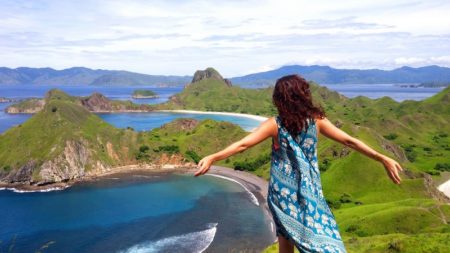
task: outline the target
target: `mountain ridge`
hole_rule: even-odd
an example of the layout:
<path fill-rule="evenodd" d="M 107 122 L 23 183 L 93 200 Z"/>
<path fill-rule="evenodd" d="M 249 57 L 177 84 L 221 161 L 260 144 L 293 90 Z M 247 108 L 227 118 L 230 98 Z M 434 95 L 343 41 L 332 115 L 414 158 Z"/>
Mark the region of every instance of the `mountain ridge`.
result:
<path fill-rule="evenodd" d="M 354 84 L 363 83 L 367 84 L 384 83 L 412 83 L 435 82 L 446 82 L 450 81 L 450 68 L 433 65 L 415 68 L 405 66 L 391 70 L 371 69 L 339 69 L 328 66 L 316 65 L 305 66 L 301 65 L 286 65 L 276 69 L 237 77 L 229 78 L 232 82 L 238 85 L 249 85 L 262 86 L 274 84 L 277 79 L 285 75 L 292 74 L 300 74 L 306 79 L 317 83 L 332 84 Z"/>
<path fill-rule="evenodd" d="M 440 83 L 446 83 L 450 82 L 450 68 L 432 65 L 414 68 L 406 66 L 390 70 L 374 69 L 341 69 L 328 66 L 318 65 L 286 65 L 279 68 L 267 71 L 254 73 L 242 76 L 238 76 L 224 79 L 230 81 L 236 85 L 249 86 L 264 86 L 273 85 L 277 79 L 285 75 L 292 74 L 299 74 L 303 76 L 308 80 L 318 83 L 331 84 L 354 84 L 363 83 L 367 84 L 384 83 L 427 83 L 431 82 Z M 112 85 L 125 85 L 174 86 L 183 86 L 191 82 L 194 76 L 188 75 L 181 76 L 177 75 L 150 75 L 121 70 L 92 69 L 84 67 L 74 67 L 60 70 L 56 70 L 52 68 L 36 68 L 22 67 L 14 68 L 0 67 L 0 85 Z"/>
<path fill-rule="evenodd" d="M 52 68 L 38 68 L 20 67 L 13 69 L 4 67 L 0 67 L 0 84 L 15 85 L 112 85 L 136 85 L 159 86 L 180 86 L 190 82 L 191 76 L 159 75 L 150 75 L 120 70 L 114 70 L 92 69 L 84 67 L 74 67 L 60 70 L 56 70 Z"/>

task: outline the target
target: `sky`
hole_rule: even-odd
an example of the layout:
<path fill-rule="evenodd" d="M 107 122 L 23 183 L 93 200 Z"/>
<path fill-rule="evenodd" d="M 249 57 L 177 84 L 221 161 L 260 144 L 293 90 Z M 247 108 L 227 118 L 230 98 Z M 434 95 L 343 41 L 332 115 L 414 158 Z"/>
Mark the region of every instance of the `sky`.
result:
<path fill-rule="evenodd" d="M 378 69 L 391 69 L 403 66 L 419 67 L 429 65 L 450 66 L 450 1 L 430 0 L 426 1 L 402 0 L 395 1 L 389 0 L 367 1 L 362 0 L 330 1 L 316 0 L 270 1 L 258 0 L 196 1 L 168 0 L 164 1 L 66 0 L 40 1 L 1 0 L 0 5 L 0 66 L 14 68 L 22 66 L 33 67 L 49 67 L 60 69 L 81 66 L 97 69 L 126 70 L 146 74 L 177 75 L 191 75 L 198 69 L 213 67 L 227 77 L 237 76 L 274 69 L 286 65 L 327 65 L 337 68 Z"/>

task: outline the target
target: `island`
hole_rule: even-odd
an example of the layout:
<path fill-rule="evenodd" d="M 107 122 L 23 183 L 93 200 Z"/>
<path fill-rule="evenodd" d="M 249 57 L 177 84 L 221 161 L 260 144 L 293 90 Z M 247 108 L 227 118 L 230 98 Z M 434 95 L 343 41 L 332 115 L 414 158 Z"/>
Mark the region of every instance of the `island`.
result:
<path fill-rule="evenodd" d="M 137 104 L 127 100 L 126 101 L 120 100 L 113 100 L 109 99 L 102 94 L 97 92 L 95 92 L 89 96 L 72 96 L 67 94 L 61 90 L 57 89 L 53 89 L 48 91 L 44 98 L 30 98 L 11 105 L 5 108 L 5 113 L 16 114 L 33 114 L 42 110 L 50 98 L 56 98 L 60 100 L 65 100 L 70 101 L 84 107 L 91 112 L 100 113 L 109 113 L 132 112 L 149 112 L 154 110 L 153 106 L 145 104 Z"/>
<path fill-rule="evenodd" d="M 151 90 L 137 89 L 136 91 L 135 89 L 132 95 L 132 98 L 137 99 L 142 99 L 155 98 L 159 98 L 159 95 L 152 91 Z"/>

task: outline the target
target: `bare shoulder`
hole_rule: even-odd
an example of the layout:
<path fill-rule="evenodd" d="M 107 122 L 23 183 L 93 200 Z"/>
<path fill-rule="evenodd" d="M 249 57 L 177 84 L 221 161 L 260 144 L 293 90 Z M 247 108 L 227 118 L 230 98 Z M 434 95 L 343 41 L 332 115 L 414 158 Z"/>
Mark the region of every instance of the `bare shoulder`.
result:
<path fill-rule="evenodd" d="M 265 121 L 264 120 L 261 124 L 261 126 L 263 126 L 270 131 L 271 135 L 274 136 L 277 134 L 277 125 L 276 118 L 275 116 L 267 118 Z"/>
<path fill-rule="evenodd" d="M 323 125 L 326 124 L 330 121 L 325 117 L 321 118 L 320 117 L 316 117 L 314 118 L 316 125 L 315 123 L 316 127 L 317 133 L 320 133 L 321 127 L 322 129 L 326 126 Z"/>

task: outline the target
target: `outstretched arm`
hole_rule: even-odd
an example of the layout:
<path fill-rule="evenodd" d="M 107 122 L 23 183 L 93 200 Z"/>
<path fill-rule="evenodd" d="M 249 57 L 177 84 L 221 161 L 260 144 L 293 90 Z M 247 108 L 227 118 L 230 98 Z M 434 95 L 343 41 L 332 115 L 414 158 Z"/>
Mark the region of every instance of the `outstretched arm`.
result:
<path fill-rule="evenodd" d="M 200 160 L 198 164 L 199 169 L 197 171 L 194 176 L 205 174 L 209 169 L 212 164 L 217 161 L 222 160 L 239 152 L 239 153 L 244 151 L 253 146 L 274 135 L 274 131 L 276 131 L 276 124 L 273 118 L 270 118 L 265 121 L 261 123 L 257 129 L 238 141 L 233 143 L 224 149 L 216 153 L 207 156 Z"/>
<path fill-rule="evenodd" d="M 363 142 L 349 135 L 334 125 L 326 118 L 321 119 L 317 119 L 317 124 L 319 128 L 319 132 L 325 136 L 353 149 L 358 151 L 375 160 L 382 162 L 389 176 L 394 183 L 400 184 L 401 179 L 397 171 L 403 171 L 403 170 L 399 163 L 392 159 L 382 154 L 371 148 Z"/>

